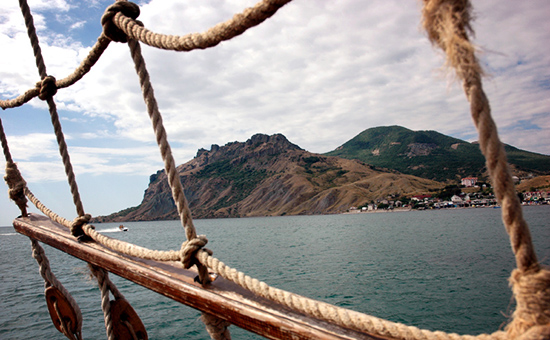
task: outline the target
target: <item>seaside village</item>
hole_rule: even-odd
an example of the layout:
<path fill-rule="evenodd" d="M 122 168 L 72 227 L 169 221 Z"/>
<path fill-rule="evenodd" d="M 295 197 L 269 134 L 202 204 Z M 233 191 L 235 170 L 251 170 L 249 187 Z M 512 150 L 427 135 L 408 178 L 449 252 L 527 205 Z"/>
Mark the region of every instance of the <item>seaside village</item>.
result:
<path fill-rule="evenodd" d="M 461 179 L 461 185 L 451 185 L 446 187 L 437 193 L 416 195 L 409 198 L 396 195 L 391 195 L 383 199 L 379 199 L 361 207 L 350 207 L 348 212 L 352 213 L 382 211 L 405 210 L 410 210 L 414 209 L 418 210 L 433 209 L 456 208 L 473 208 L 488 207 L 499 208 L 490 185 L 485 183 L 478 183 L 478 177 L 467 177 Z M 535 205 L 550 204 L 550 189 L 544 190 L 536 190 L 517 193 L 523 205 Z M 514 175 L 513 179 L 518 184 L 520 179 Z"/>

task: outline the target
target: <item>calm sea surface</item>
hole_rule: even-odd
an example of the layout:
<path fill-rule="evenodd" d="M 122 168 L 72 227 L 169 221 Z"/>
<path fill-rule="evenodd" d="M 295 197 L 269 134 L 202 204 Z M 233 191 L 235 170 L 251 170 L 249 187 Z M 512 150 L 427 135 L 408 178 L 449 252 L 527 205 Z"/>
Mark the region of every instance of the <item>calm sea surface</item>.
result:
<path fill-rule="evenodd" d="M 465 334 L 489 333 L 501 328 L 513 308 L 507 278 L 515 265 L 508 239 L 500 219 L 500 209 L 474 209 L 341 215 L 199 220 L 195 221 L 198 233 L 207 235 L 215 257 L 253 277 L 279 288 L 394 321 L 423 328 Z M 0 339 L 65 339 L 52 325 L 45 305 L 43 284 L 36 261 L 32 258 L 29 239 L 14 232 L 13 228 L 0 227 Z M 147 329 L 150 339 L 209 339 L 198 312 L 111 274 L 112 279 L 139 314 Z M 106 339 L 99 292 L 94 281 L 89 280 L 86 264 L 52 248 L 45 246 L 53 271 L 79 303 L 84 318 L 83 335 L 85 339 Z M 116 232 L 117 224 L 98 224 L 97 229 L 110 236 L 155 249 L 179 249 L 184 238 L 183 230 L 178 221 L 125 223 L 129 232 Z M 550 205 L 524 208 L 540 261 L 550 265 Z M 260 337 L 232 326 L 231 331 L 234 339 L 256 339 Z"/>

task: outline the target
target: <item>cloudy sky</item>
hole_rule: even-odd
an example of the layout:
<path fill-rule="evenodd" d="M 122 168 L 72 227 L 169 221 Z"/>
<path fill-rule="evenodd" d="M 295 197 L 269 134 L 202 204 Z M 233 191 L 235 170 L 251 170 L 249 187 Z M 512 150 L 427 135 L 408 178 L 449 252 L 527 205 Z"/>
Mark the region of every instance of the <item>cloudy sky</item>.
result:
<path fill-rule="evenodd" d="M 246 140 L 256 133 L 282 133 L 292 142 L 311 152 L 322 153 L 331 151 L 364 130 L 376 126 L 399 125 L 415 130 L 433 130 L 469 141 L 477 139 L 460 84 L 444 69 L 442 53 L 430 45 L 420 27 L 420 1 L 386 0 L 294 0 L 266 22 L 212 49 L 180 53 L 142 47 L 177 164 L 191 160 L 199 148 Z M 55 97 L 86 212 L 96 215 L 108 214 L 140 203 L 150 175 L 163 167 L 149 119 L 144 106 L 128 49 L 124 44 L 112 43 L 99 62 L 85 78 L 70 88 L 60 90 Z M 550 155 L 550 2 L 545 0 L 513 1 L 481 0 L 474 3 L 476 19 L 473 25 L 483 65 L 488 75 L 484 82 L 502 140 L 517 147 Z M 51 209 L 72 220 L 75 215 L 45 103 L 35 99 L 23 107 L 0 112 L 12 153 L 32 191 Z M 101 32 L 100 17 L 111 1 L 29 0 L 49 74 L 60 79 L 71 73 L 85 56 Z M 140 3 L 140 20 L 152 31 L 180 35 L 203 31 L 254 4 L 255 0 L 153 0 Z M 0 13 L 0 99 L 12 98 L 32 87 L 39 78 L 16 0 L 4 0 Z M 9 225 L 19 212 L 3 193 L 0 197 L 0 225 Z M 2 182 L 0 188 L 5 193 L 8 187 Z"/>

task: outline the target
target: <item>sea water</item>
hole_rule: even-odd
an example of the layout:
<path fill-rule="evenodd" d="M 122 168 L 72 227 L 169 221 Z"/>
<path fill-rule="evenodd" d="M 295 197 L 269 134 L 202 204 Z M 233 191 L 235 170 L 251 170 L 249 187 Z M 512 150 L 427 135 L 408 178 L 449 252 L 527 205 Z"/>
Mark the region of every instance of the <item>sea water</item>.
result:
<path fill-rule="evenodd" d="M 500 208 L 467 209 L 316 216 L 293 216 L 254 218 L 195 220 L 197 232 L 207 236 L 215 257 L 249 275 L 278 288 L 393 321 L 426 329 L 467 334 L 490 333 L 503 327 L 514 308 L 507 280 L 515 264 L 508 239 L 500 218 Z M 0 339 L 65 339 L 52 325 L 45 303 L 43 281 L 38 272 L 38 265 L 32 257 L 29 238 L 16 233 L 12 227 L 2 227 L 0 233 Z M 140 316 L 147 329 L 150 339 L 209 339 L 197 311 L 112 274 L 112 279 Z M 79 304 L 83 315 L 83 338 L 88 339 L 106 339 L 97 283 L 89 277 L 87 266 L 82 262 L 48 246 L 44 246 L 53 271 Z M 118 224 L 97 224 L 97 230 L 109 236 L 158 250 L 179 249 L 185 236 L 178 221 L 124 223 L 129 232 L 118 231 Z M 550 259 L 550 206 L 525 207 L 524 214 L 530 226 L 539 260 L 548 266 Z M 230 326 L 233 339 L 261 339 L 258 335 Z"/>

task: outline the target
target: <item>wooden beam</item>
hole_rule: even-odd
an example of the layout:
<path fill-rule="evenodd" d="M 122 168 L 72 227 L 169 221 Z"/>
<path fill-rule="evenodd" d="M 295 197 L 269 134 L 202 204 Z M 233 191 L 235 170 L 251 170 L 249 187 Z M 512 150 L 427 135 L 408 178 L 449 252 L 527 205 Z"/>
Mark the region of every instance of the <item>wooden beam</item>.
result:
<path fill-rule="evenodd" d="M 257 296 L 237 285 L 220 277 L 205 288 L 193 281 L 197 275 L 196 271 L 183 269 L 180 262 L 160 262 L 132 257 L 115 252 L 94 242 L 79 243 L 70 233 L 68 229 L 41 215 L 32 214 L 27 217 L 21 217 L 14 220 L 14 227 L 20 233 L 42 242 L 69 254 L 154 291 L 174 300 L 204 312 L 214 315 L 240 327 L 270 339 L 368 339 L 377 340 L 381 338 L 321 321 L 291 310 L 274 302 Z"/>

